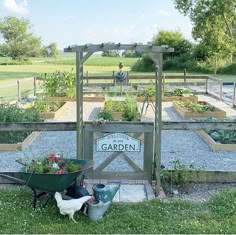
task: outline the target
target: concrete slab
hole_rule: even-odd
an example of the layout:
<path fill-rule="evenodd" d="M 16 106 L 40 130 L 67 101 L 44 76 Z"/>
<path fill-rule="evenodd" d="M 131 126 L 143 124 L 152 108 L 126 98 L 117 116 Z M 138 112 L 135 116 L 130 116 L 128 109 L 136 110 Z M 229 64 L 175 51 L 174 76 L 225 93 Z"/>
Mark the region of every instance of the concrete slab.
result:
<path fill-rule="evenodd" d="M 113 202 L 140 202 L 145 200 L 149 200 L 155 198 L 155 197 L 154 193 L 150 184 L 121 184 L 119 189 L 113 199 Z M 89 192 L 91 195 L 93 192 L 93 186 L 96 184 L 88 184 L 87 183 L 86 188 Z M 105 184 L 108 185 L 112 188 L 113 187 L 118 184 Z"/>

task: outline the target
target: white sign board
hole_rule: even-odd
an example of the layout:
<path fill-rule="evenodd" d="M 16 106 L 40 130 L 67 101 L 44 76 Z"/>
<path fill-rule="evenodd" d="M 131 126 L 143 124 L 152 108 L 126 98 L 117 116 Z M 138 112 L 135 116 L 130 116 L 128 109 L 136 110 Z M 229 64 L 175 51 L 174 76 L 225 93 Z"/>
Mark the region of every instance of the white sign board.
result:
<path fill-rule="evenodd" d="M 100 138 L 96 140 L 96 151 L 101 152 L 116 152 L 120 151 L 127 152 L 140 152 L 141 148 L 141 141 L 138 139 L 136 139 L 126 134 L 122 133 L 113 133 L 101 138 Z"/>

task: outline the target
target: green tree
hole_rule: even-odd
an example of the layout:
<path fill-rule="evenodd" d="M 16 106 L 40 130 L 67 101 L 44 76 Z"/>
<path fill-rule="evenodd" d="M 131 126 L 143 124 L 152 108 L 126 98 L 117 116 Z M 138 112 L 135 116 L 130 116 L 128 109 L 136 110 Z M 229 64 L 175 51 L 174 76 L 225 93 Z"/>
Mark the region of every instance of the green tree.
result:
<path fill-rule="evenodd" d="M 176 52 L 172 53 L 168 53 L 164 54 L 163 59 L 164 57 L 164 63 L 163 68 L 168 69 L 181 69 L 185 68 L 185 62 L 187 62 L 192 55 L 192 47 L 193 49 L 192 43 L 185 39 L 181 33 L 182 32 L 176 31 L 171 31 L 161 30 L 158 34 L 154 35 L 153 40 L 152 38 L 151 44 L 155 45 L 156 46 L 167 45 L 174 48 Z M 132 67 L 133 70 L 138 71 L 150 71 L 154 70 L 153 62 L 149 56 L 148 54 L 142 54 L 142 59 L 138 60 L 136 64 Z M 181 63 L 176 63 L 177 58 L 181 58 Z"/>
<path fill-rule="evenodd" d="M 57 45 L 54 41 L 53 43 L 50 43 L 48 47 L 48 51 L 49 57 L 57 57 L 59 54 L 59 48 L 58 50 Z"/>
<path fill-rule="evenodd" d="M 41 38 L 37 37 L 34 37 L 32 33 L 30 32 L 31 26 L 29 20 L 23 18 L 19 19 L 15 17 L 9 16 L 6 17 L 0 20 L 0 33 L 3 37 L 6 46 L 7 56 L 9 56 L 16 60 L 23 60 L 27 59 L 27 57 L 35 56 L 39 56 L 40 55 L 41 45 Z"/>
<path fill-rule="evenodd" d="M 179 11 L 185 15 L 189 15 L 193 26 L 192 34 L 195 40 L 202 44 L 207 50 L 209 58 L 213 61 L 214 73 L 216 76 L 218 61 L 225 58 L 230 57 L 232 58 L 236 50 L 235 37 L 236 8 L 236 0 L 226 0 L 222 1 L 216 0 L 173 0 L 176 7 Z"/>
<path fill-rule="evenodd" d="M 168 57 L 170 56 L 173 57 L 179 56 L 186 53 L 191 53 L 192 49 L 192 45 L 191 42 L 190 42 L 184 38 L 181 32 L 177 31 L 173 31 L 161 30 L 159 33 L 154 36 L 151 42 L 154 45 L 158 46 L 163 45 L 167 45 L 174 48 L 175 49 L 174 53 L 170 53 L 165 54 L 167 58 Z"/>

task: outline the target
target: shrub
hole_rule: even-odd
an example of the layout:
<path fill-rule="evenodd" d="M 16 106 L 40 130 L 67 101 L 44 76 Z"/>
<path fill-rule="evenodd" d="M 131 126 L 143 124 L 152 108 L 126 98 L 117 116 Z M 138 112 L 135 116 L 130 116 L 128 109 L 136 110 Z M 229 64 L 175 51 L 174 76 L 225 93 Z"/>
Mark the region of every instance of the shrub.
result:
<path fill-rule="evenodd" d="M 223 67 L 219 67 L 217 72 L 220 74 L 229 74 L 236 75 L 236 63 L 232 63 L 232 64 L 227 65 Z"/>
<path fill-rule="evenodd" d="M 112 112 L 108 110 L 105 110 L 99 113 L 98 114 L 98 118 L 103 118 L 104 120 L 113 121 L 114 121 L 114 118 Z"/>
<path fill-rule="evenodd" d="M 41 121 L 40 115 L 37 109 L 34 107 L 28 109 L 24 109 L 20 108 L 15 105 L 5 104 L 0 104 L 0 122 L 5 122 L 9 123 L 14 122 L 37 122 Z M 11 131 L 7 132 L 1 132 L 0 137 L 0 143 L 16 143 L 21 142 L 32 132 L 27 131 L 27 132 L 20 131 L 18 132 L 14 131 Z"/>

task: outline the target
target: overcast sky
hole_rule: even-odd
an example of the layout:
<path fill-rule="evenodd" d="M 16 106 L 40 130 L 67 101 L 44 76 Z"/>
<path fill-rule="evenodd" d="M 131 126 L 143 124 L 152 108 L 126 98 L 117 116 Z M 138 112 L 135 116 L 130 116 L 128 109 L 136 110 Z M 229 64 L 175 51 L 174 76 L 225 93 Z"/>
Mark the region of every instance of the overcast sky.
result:
<path fill-rule="evenodd" d="M 52 42 L 56 42 L 59 48 L 62 49 L 70 45 L 77 44 L 79 45 L 89 43 L 115 42 L 128 43 L 138 42 L 147 43 L 158 31 L 163 29 L 168 30 L 178 30 L 182 32 L 186 39 L 191 40 L 191 24 L 188 17 L 183 16 L 175 9 L 171 0 L 81 0 L 0 0 L 0 18 L 10 15 L 21 18 L 22 17 L 29 19 L 33 26 L 33 34 L 41 37 L 44 45 L 47 45 Z"/>

